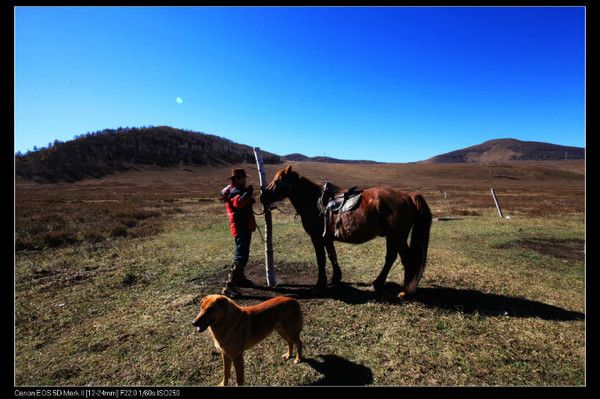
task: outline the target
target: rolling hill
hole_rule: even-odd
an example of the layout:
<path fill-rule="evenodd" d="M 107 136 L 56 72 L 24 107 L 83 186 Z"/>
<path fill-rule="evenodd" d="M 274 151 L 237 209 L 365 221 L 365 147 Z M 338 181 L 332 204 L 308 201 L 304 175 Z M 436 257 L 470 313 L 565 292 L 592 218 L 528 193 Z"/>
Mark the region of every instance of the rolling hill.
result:
<path fill-rule="evenodd" d="M 469 162 L 492 163 L 504 162 L 517 160 L 522 161 L 540 161 L 545 160 L 584 159 L 585 153 L 585 148 L 556 145 L 542 142 L 524 141 L 510 139 L 500 139 L 490 140 L 480 144 L 438 155 L 421 162 L 424 163 L 452 163 Z"/>
<path fill-rule="evenodd" d="M 22 155 L 17 155 L 15 159 L 15 172 L 18 177 L 39 182 L 57 182 L 62 181 L 71 182 L 88 178 L 98 178 L 118 171 L 135 170 L 136 166 L 145 165 L 160 167 L 192 165 L 221 165 L 254 162 L 253 148 L 243 144 L 239 144 L 218 136 L 178 129 L 166 126 L 158 127 L 109 129 L 80 136 L 73 140 L 65 142 L 55 141 L 54 145 Z M 263 151 L 264 163 L 277 163 L 281 161 L 278 155 Z"/>
<path fill-rule="evenodd" d="M 98 178 L 121 171 L 137 170 L 141 167 L 201 166 L 205 165 L 222 166 L 247 163 L 254 164 L 254 156 L 252 147 L 213 135 L 165 126 L 153 127 L 107 129 L 79 136 L 73 140 L 65 142 L 55 141 L 53 145 L 15 157 L 15 173 L 18 178 L 43 183 L 64 182 L 72 182 L 89 178 Z M 563 146 L 540 142 L 521 141 L 514 139 L 496 139 L 462 149 L 435 156 L 418 163 L 467 163 L 500 164 L 510 161 L 576 160 L 585 158 L 585 148 Z M 297 153 L 282 156 L 264 151 L 262 152 L 266 164 L 277 164 L 283 162 L 295 162 L 341 164 L 380 164 L 380 162 L 365 160 L 346 160 L 323 156 L 311 157 Z"/>
<path fill-rule="evenodd" d="M 361 164 L 370 164 L 381 163 L 376 161 L 366 160 L 346 160 L 323 156 L 309 157 L 305 155 L 297 153 L 281 156 L 282 161 L 307 162 L 335 163 Z"/>

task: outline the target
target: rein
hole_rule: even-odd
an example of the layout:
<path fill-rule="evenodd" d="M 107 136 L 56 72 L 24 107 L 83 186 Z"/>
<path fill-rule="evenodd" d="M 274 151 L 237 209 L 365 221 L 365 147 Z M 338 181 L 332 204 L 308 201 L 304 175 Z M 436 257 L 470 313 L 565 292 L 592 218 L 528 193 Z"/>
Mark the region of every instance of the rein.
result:
<path fill-rule="evenodd" d="M 282 210 L 274 203 L 272 203 L 269 209 L 272 210 L 276 209 L 277 210 L 283 214 L 287 215 L 291 215 L 294 214 L 294 220 L 297 218 L 298 214 L 298 212 L 287 212 Z M 254 214 L 258 216 L 263 215 L 264 213 L 264 209 L 262 212 L 258 213 L 253 211 Z"/>
<path fill-rule="evenodd" d="M 275 204 L 274 203 L 271 207 L 271 209 L 276 209 L 283 214 L 288 215 L 295 214 L 296 217 L 298 214 L 298 212 L 287 212 L 282 210 Z"/>

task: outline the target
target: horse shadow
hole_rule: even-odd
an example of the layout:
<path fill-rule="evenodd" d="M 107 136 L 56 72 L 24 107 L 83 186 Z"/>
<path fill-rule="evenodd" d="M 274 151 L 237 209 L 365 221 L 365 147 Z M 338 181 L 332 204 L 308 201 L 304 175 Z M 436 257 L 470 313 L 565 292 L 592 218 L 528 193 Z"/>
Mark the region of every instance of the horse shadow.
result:
<path fill-rule="evenodd" d="M 562 321 L 573 321 L 585 319 L 585 314 L 580 312 L 572 311 L 537 301 L 524 298 L 488 293 L 470 289 L 460 289 L 439 286 L 418 288 L 413 300 L 421 303 L 428 307 L 437 308 L 471 314 L 476 313 L 487 316 L 502 316 L 524 318 L 540 318 L 545 320 Z"/>
<path fill-rule="evenodd" d="M 365 366 L 350 361 L 335 355 L 318 355 L 319 360 L 310 358 L 304 358 L 303 361 L 323 376 L 320 379 L 309 384 L 310 385 L 342 385 L 346 386 L 361 385 L 368 385 L 373 383 L 373 377 L 371 369 Z"/>
<path fill-rule="evenodd" d="M 573 321 L 585 319 L 585 314 L 580 312 L 567 310 L 560 307 L 529 299 L 490 293 L 486 293 L 472 289 L 453 288 L 440 286 L 427 287 L 418 288 L 415 294 L 407 301 L 420 303 L 430 308 L 436 308 L 451 312 L 471 314 L 477 313 L 482 316 L 499 316 L 523 318 L 540 318 L 545 320 L 564 321 Z M 288 295 L 300 299 L 319 299 L 328 298 L 351 304 L 362 304 L 373 301 L 384 301 L 400 305 L 405 301 L 397 299 L 397 295 L 403 289 L 402 285 L 388 281 L 384 286 L 385 298 L 377 297 L 370 284 L 360 283 L 340 283 L 318 290 L 314 286 L 308 285 L 282 284 L 271 288 L 267 287 L 254 287 L 282 295 Z M 366 290 L 357 287 L 368 287 Z"/>

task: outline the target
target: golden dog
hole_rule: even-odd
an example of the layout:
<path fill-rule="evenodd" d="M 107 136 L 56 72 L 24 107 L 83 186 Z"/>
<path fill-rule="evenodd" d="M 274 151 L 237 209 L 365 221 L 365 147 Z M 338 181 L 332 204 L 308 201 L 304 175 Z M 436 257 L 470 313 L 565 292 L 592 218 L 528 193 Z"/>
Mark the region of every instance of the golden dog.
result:
<path fill-rule="evenodd" d="M 215 347 L 221 351 L 224 370 L 223 379 L 219 385 L 227 385 L 230 375 L 231 364 L 234 364 L 237 384 L 242 385 L 244 381 L 244 370 L 243 355 L 244 351 L 254 346 L 264 339 L 275 329 L 288 344 L 288 351 L 282 357 L 287 360 L 291 357 L 294 343 L 297 348 L 297 355 L 293 363 L 299 363 L 302 359 L 302 345 L 299 335 L 304 323 L 299 303 L 294 299 L 287 297 L 279 296 L 253 306 L 240 306 L 224 295 L 208 295 L 202 299 L 199 313 L 192 323 L 199 332 L 209 329 L 214 339 Z"/>

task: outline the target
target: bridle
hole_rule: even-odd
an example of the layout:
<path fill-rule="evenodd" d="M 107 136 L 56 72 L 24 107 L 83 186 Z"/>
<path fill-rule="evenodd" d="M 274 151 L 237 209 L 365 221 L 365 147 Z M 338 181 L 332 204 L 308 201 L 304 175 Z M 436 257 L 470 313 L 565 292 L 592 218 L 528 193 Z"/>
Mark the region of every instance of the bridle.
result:
<path fill-rule="evenodd" d="M 280 181 L 275 188 L 279 191 L 283 191 L 287 194 L 284 194 L 281 200 L 273 201 L 269 202 L 269 209 L 272 210 L 276 209 L 281 213 L 287 215 L 295 214 L 294 219 L 296 219 L 298 215 L 298 212 L 290 212 L 284 211 L 277 206 L 276 202 L 281 202 L 284 198 L 289 197 L 288 193 L 289 195 L 294 186 L 294 181 L 285 181 L 287 182 Z M 271 184 L 265 188 L 271 193 L 275 190 L 270 188 Z M 255 215 L 263 215 L 264 211 L 260 213 L 255 213 Z"/>

